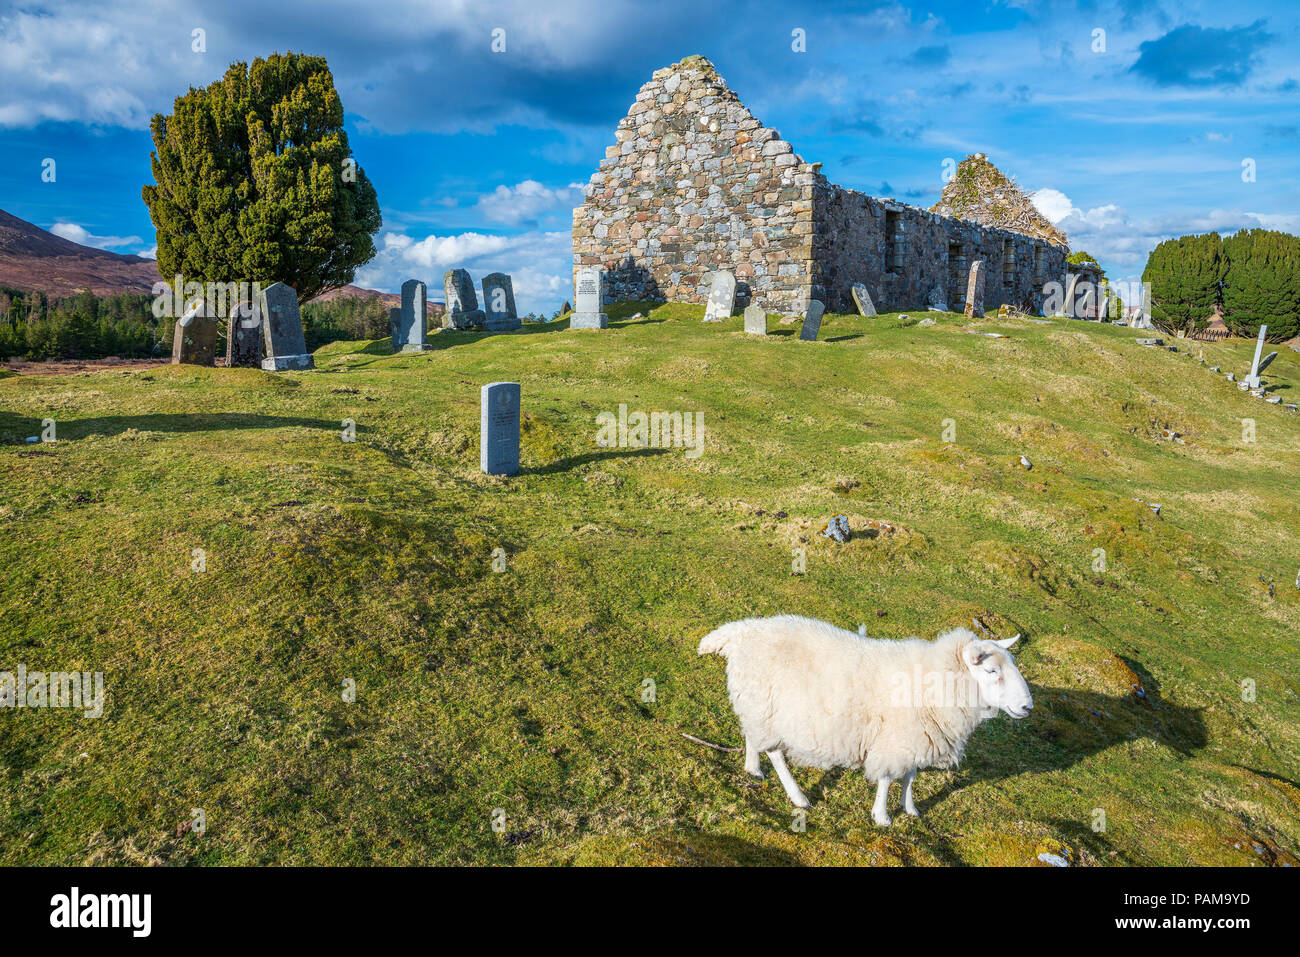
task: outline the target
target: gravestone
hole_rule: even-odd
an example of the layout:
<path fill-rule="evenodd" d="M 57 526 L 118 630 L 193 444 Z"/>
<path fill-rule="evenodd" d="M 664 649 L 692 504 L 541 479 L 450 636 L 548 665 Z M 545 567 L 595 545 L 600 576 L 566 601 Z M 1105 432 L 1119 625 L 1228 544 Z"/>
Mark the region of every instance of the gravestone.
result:
<path fill-rule="evenodd" d="M 260 367 L 262 342 L 262 315 L 255 304 L 245 303 L 236 303 L 232 309 L 229 317 L 226 361 L 228 367 Z"/>
<path fill-rule="evenodd" d="M 604 272 L 600 267 L 588 266 L 578 270 L 575 277 L 575 295 L 576 309 L 570 316 L 570 329 L 602 329 L 608 327 L 608 317 L 602 312 L 604 297 Z"/>
<path fill-rule="evenodd" d="M 808 306 L 807 312 L 801 327 L 799 338 L 805 341 L 816 341 L 820 328 L 821 321 L 824 310 L 824 304 L 817 300 L 811 300 Z"/>
<path fill-rule="evenodd" d="M 190 364 L 211 366 L 215 364 L 216 345 L 218 334 L 218 322 L 206 315 L 206 304 L 198 303 L 177 320 L 174 326 L 172 364 Z"/>
<path fill-rule="evenodd" d="M 284 283 L 277 282 L 258 291 L 258 306 L 262 315 L 263 347 L 262 370 L 281 371 L 293 369 L 314 369 L 314 359 L 306 350 L 296 291 Z"/>
<path fill-rule="evenodd" d="M 521 386 L 512 382 L 495 382 L 482 386 L 481 391 L 480 455 L 481 471 L 493 475 L 515 475 L 519 469 L 520 447 L 520 408 Z"/>
<path fill-rule="evenodd" d="M 875 316 L 877 312 L 866 286 L 861 283 L 854 283 L 851 287 L 851 294 L 860 315 L 865 316 Z"/>
<path fill-rule="evenodd" d="M 736 282 L 735 276 L 728 270 L 718 270 L 713 272 L 705 314 L 702 321 L 707 322 L 715 322 L 731 316 L 735 306 Z"/>
<path fill-rule="evenodd" d="M 1064 295 L 1061 311 L 1056 314 L 1071 318 L 1075 318 L 1075 308 L 1076 288 L 1082 277 L 1080 273 L 1067 274 L 1067 281 L 1065 286 Z"/>
<path fill-rule="evenodd" d="M 948 311 L 948 306 L 945 295 L 939 286 L 935 286 L 930 291 L 927 302 L 928 309 L 932 311 Z"/>
<path fill-rule="evenodd" d="M 391 342 L 395 352 L 398 347 L 398 338 L 401 321 L 401 309 L 398 307 L 393 307 L 389 309 L 390 326 L 390 334 Z"/>
<path fill-rule="evenodd" d="M 985 264 L 983 260 L 974 260 L 970 266 L 966 294 L 964 315 L 968 318 L 982 318 L 984 314 L 984 299 L 986 276 Z"/>
<path fill-rule="evenodd" d="M 768 335 L 767 316 L 764 307 L 756 303 L 747 307 L 744 311 L 744 331 L 751 334 L 762 335 Z"/>
<path fill-rule="evenodd" d="M 393 341 L 394 352 L 421 352 L 430 347 L 427 341 L 427 303 L 426 286 L 421 280 L 412 279 L 404 282 L 401 288 L 401 306 L 399 311 L 397 331 Z"/>
<path fill-rule="evenodd" d="M 482 327 L 486 319 L 484 311 L 479 308 L 474 285 L 468 271 L 462 268 L 447 270 L 444 276 L 444 285 L 447 321 L 447 328 L 462 330 Z"/>
<path fill-rule="evenodd" d="M 1247 377 L 1243 380 L 1247 388 L 1260 388 L 1262 383 L 1260 378 L 1261 366 L 1261 356 L 1267 330 L 1267 325 L 1260 325 L 1257 341 L 1250 372 Z"/>
<path fill-rule="evenodd" d="M 486 317 L 485 328 L 490 331 L 508 331 L 521 328 L 521 322 L 517 313 L 511 276 L 497 271 L 482 278 L 483 302 Z"/>

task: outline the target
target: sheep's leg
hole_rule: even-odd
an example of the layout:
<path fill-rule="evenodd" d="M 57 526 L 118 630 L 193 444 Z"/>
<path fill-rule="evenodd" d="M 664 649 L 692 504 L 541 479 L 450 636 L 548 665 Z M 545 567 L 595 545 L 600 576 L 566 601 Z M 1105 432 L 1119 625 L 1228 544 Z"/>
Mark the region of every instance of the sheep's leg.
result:
<path fill-rule="evenodd" d="M 807 808 L 810 803 L 799 787 L 792 775 L 787 765 L 782 752 L 778 748 L 765 752 L 772 763 L 779 779 L 792 803 L 798 808 Z"/>
<path fill-rule="evenodd" d="M 744 768 L 747 773 L 760 780 L 764 778 L 764 774 L 761 767 L 760 753 L 757 748 L 753 745 L 750 739 L 745 738 L 745 763 Z"/>
<path fill-rule="evenodd" d="M 878 779 L 876 796 L 872 812 L 873 821 L 880 826 L 885 827 L 891 826 L 892 820 L 886 811 L 886 803 L 888 790 L 892 779 L 885 777 Z"/>
<path fill-rule="evenodd" d="M 906 814 L 915 817 L 921 816 L 914 803 L 912 790 L 913 784 L 917 771 L 914 769 L 907 774 L 903 780 L 903 807 Z"/>

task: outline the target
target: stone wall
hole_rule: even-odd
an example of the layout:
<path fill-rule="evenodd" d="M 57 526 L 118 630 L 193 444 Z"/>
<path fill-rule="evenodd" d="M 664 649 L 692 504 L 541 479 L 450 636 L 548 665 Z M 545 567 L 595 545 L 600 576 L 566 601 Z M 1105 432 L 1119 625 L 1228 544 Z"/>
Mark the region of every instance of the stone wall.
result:
<path fill-rule="evenodd" d="M 710 270 L 727 267 L 735 274 L 742 304 L 746 294 L 775 311 L 809 299 L 811 293 L 814 165 L 804 163 L 774 129 L 763 127 L 730 91 L 706 58 L 692 57 L 655 72 L 639 93 L 587 188 L 587 201 L 573 212 L 574 269 L 597 264 L 607 269 L 606 297 L 611 301 L 643 299 L 701 302 L 707 298 Z"/>
<path fill-rule="evenodd" d="M 987 265 L 986 309 L 1008 302 L 1038 310 L 1045 281 L 1064 281 L 1065 248 L 1020 234 L 949 218 L 890 200 L 879 199 L 829 183 L 817 163 L 805 163 L 777 131 L 763 126 L 738 100 L 707 59 L 696 56 L 655 72 L 641 89 L 587 188 L 587 199 L 573 215 L 574 269 L 597 264 L 607 271 L 606 297 L 610 301 L 647 300 L 705 302 L 712 269 L 729 268 L 737 277 L 738 305 L 753 301 L 778 314 L 801 315 L 810 299 L 819 299 L 832 311 L 852 311 L 851 283 L 864 282 L 881 311 L 925 308 L 936 285 L 953 311 L 963 308 L 968 263 L 982 257 Z"/>

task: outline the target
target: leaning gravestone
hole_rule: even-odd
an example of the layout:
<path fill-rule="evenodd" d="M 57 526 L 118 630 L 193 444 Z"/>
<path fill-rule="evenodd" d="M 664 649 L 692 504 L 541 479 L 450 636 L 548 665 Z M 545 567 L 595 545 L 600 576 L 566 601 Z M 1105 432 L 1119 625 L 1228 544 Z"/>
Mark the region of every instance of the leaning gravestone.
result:
<path fill-rule="evenodd" d="M 799 338 L 805 341 L 816 341 L 820 328 L 821 321 L 824 310 L 824 304 L 817 300 L 811 300 L 801 327 Z"/>
<path fill-rule="evenodd" d="M 970 265 L 966 292 L 964 316 L 968 318 L 984 318 L 984 299 L 986 279 L 986 269 L 984 260 L 975 260 Z"/>
<path fill-rule="evenodd" d="M 262 339 L 262 316 L 256 305 L 248 303 L 236 303 L 232 309 L 229 317 L 226 361 L 228 367 L 260 367 Z"/>
<path fill-rule="evenodd" d="M 493 475 L 515 475 L 519 469 L 520 447 L 520 408 L 521 386 L 512 382 L 495 382 L 482 386 L 481 391 L 480 455 L 481 471 Z"/>
<path fill-rule="evenodd" d="M 1072 318 L 1076 318 L 1075 311 L 1076 288 L 1081 279 L 1081 273 L 1068 274 L 1064 293 L 1064 297 L 1061 312 L 1057 314 Z"/>
<path fill-rule="evenodd" d="M 749 334 L 768 335 L 767 315 L 764 307 L 756 303 L 747 307 L 744 311 L 744 331 Z"/>
<path fill-rule="evenodd" d="M 393 342 L 395 352 L 420 352 L 431 347 L 427 342 L 427 304 L 426 285 L 421 281 L 413 279 L 405 281 L 401 288 L 401 304 L 396 335 Z"/>
<path fill-rule="evenodd" d="M 495 272 L 482 277 L 483 303 L 486 316 L 485 328 L 490 331 L 508 331 L 521 328 L 521 322 L 517 313 L 511 277 L 505 273 Z"/>
<path fill-rule="evenodd" d="M 459 268 L 446 271 L 444 278 L 444 286 L 446 309 L 446 324 L 448 328 L 460 330 L 483 327 L 486 317 L 484 311 L 479 308 L 473 282 L 467 270 Z"/>
<path fill-rule="evenodd" d="M 295 369 L 314 369 L 314 359 L 306 350 L 296 291 L 286 284 L 278 282 L 258 291 L 258 306 L 263 317 L 263 358 L 260 365 L 264 371 L 281 371 Z"/>
<path fill-rule="evenodd" d="M 851 287 L 851 291 L 852 297 L 860 315 L 865 316 L 873 316 L 877 314 L 876 309 L 870 296 L 867 287 L 861 283 L 854 283 Z"/>
<path fill-rule="evenodd" d="M 174 323 L 172 364 L 190 364 L 211 366 L 215 364 L 216 343 L 218 334 L 218 322 L 206 315 L 206 304 L 198 303 Z"/>
<path fill-rule="evenodd" d="M 1267 325 L 1261 325 L 1259 331 L 1250 373 L 1243 380 L 1248 388 L 1260 388 L 1262 384 L 1260 376 L 1261 370 L 1261 355 L 1267 331 Z M 1269 362 L 1273 361 L 1271 356 Z"/>
<path fill-rule="evenodd" d="M 714 322 L 731 316 L 735 306 L 736 284 L 735 276 L 729 271 L 725 270 L 713 271 L 706 311 L 702 321 L 707 322 Z"/>
<path fill-rule="evenodd" d="M 604 297 L 604 271 L 598 267 L 588 266 L 578 270 L 575 279 L 575 293 L 576 309 L 570 316 L 570 329 L 602 329 L 608 327 L 608 317 L 602 312 Z"/>

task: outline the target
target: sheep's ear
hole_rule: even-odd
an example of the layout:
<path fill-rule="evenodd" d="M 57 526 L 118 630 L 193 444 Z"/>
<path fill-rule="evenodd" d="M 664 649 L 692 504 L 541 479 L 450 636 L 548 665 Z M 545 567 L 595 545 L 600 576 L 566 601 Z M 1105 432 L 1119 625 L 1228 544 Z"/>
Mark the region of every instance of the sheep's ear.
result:
<path fill-rule="evenodd" d="M 988 652 L 982 647 L 980 641 L 975 641 L 966 645 L 963 651 L 963 656 L 965 661 L 969 667 L 976 667 L 988 657 Z"/>
<path fill-rule="evenodd" d="M 1017 634 L 1009 639 L 996 640 L 993 642 L 1003 649 L 1008 649 L 1012 646 L 1021 638 L 1021 634 Z"/>

